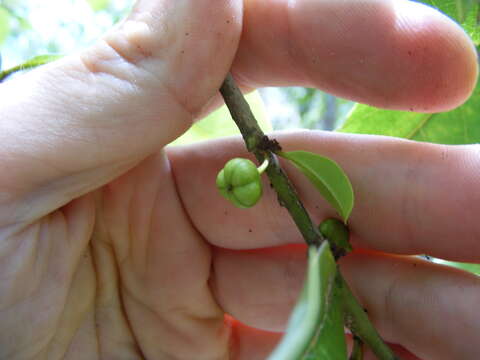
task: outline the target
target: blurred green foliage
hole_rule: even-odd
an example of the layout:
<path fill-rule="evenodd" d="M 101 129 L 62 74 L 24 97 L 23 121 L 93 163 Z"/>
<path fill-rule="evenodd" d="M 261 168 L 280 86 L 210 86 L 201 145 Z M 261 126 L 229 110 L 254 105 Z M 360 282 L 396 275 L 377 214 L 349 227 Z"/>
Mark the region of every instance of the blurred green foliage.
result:
<path fill-rule="evenodd" d="M 183 145 L 205 140 L 229 136 L 240 135 L 240 132 L 234 121 L 232 120 L 229 112 L 226 106 L 222 106 L 207 117 L 197 122 L 184 134 L 169 145 Z M 246 98 L 260 126 L 264 132 L 272 131 L 272 127 L 266 115 L 262 101 L 258 92 L 251 92 Z"/>
<path fill-rule="evenodd" d="M 133 5 L 134 0 L 50 0 L 46 2 L 39 0 L 0 0 L 0 50 L 3 60 L 3 67 L 12 67 L 38 55 L 53 53 L 69 54 L 87 46 L 97 39 L 108 29 L 125 16 Z"/>
<path fill-rule="evenodd" d="M 301 124 L 303 128 L 312 129 L 333 130 L 342 124 L 346 116 L 355 103 L 345 100 L 312 88 L 291 87 L 284 89 L 286 96 L 296 107 L 301 119 Z"/>
<path fill-rule="evenodd" d="M 479 15 L 480 5 L 478 0 L 422 0 L 422 2 L 431 6 L 441 11 L 448 16 L 459 23 L 462 27 L 472 39 L 477 46 L 480 42 L 480 29 L 478 25 L 479 21 Z"/>

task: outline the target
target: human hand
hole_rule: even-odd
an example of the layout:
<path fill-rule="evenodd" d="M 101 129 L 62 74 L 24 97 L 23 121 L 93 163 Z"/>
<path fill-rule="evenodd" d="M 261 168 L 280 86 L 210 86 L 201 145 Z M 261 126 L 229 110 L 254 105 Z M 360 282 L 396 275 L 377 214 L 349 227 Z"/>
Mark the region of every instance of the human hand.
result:
<path fill-rule="evenodd" d="M 474 87 L 477 68 L 474 49 L 460 28 L 431 9 L 407 1 L 287 1 L 141 0 L 128 20 L 87 51 L 43 67 L 1 85 L 0 200 L 0 359 L 264 359 L 277 340 L 300 289 L 305 261 L 301 238 L 272 193 L 267 193 L 258 206 L 247 211 L 233 208 L 215 192 L 215 175 L 229 157 L 245 155 L 240 140 L 227 139 L 163 151 L 163 147 L 184 132 L 194 120 L 213 106 L 219 86 L 230 68 L 245 90 L 268 85 L 302 85 L 322 88 L 337 95 L 388 108 L 442 111 L 462 103 Z M 277 135 L 285 148 L 300 148 L 328 155 L 342 164 L 354 183 L 358 202 L 351 219 L 357 251 L 341 262 L 345 274 L 387 341 L 400 344 L 423 359 L 474 359 L 478 351 L 475 339 L 479 326 L 476 317 L 478 279 L 465 273 L 393 254 L 425 253 L 454 260 L 478 261 L 477 225 L 478 147 L 446 147 L 381 138 L 311 132 Z M 332 213 L 294 171 L 293 178 L 318 221 Z M 224 318 L 225 311 L 247 325 Z"/>

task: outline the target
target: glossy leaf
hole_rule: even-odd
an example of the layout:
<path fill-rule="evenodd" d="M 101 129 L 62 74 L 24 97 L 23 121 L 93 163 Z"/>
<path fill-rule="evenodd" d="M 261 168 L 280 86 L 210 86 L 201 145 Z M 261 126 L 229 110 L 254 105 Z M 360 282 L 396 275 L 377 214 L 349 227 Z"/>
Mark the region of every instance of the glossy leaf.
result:
<path fill-rule="evenodd" d="M 183 145 L 205 140 L 229 136 L 236 135 L 240 135 L 238 128 L 232 119 L 230 114 L 226 106 L 222 106 L 205 118 L 197 122 L 183 135 L 172 143 L 169 145 Z M 272 131 L 272 127 L 265 113 L 264 106 L 260 96 L 258 92 L 254 92 L 246 96 L 246 99 L 250 106 L 262 130 L 266 132 Z"/>
<path fill-rule="evenodd" d="M 0 72 L 0 82 L 4 80 L 9 76 L 17 72 L 35 68 L 36 67 L 46 64 L 53 61 L 57 60 L 63 56 L 60 55 L 39 55 L 29 60 L 22 64 L 18 65 L 14 67 Z"/>
<path fill-rule="evenodd" d="M 309 247 L 308 266 L 306 281 L 299 300 L 296 305 L 291 315 L 285 336 L 269 357 L 268 360 L 298 360 L 303 359 L 310 347 L 318 331 L 326 326 L 328 307 L 332 302 L 334 284 L 336 273 L 336 264 L 327 242 L 324 242 L 319 248 L 313 247 Z"/>
<path fill-rule="evenodd" d="M 302 171 L 323 196 L 338 212 L 346 223 L 353 207 L 354 201 L 353 189 L 348 177 L 337 163 L 330 159 L 316 154 L 304 151 L 295 151 L 291 152 L 284 152 L 279 155 L 289 160 L 301 171 Z"/>

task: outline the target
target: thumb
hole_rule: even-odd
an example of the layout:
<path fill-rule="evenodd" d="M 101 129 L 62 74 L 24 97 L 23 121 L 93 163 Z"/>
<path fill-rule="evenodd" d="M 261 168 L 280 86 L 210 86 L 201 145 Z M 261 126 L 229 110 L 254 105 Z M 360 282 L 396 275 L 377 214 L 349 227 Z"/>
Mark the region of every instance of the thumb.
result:
<path fill-rule="evenodd" d="M 0 125 L 0 187 L 5 195 L 0 197 L 0 206 L 17 209 L 9 213 L 8 222 L 40 216 L 109 181 L 177 137 L 189 127 L 194 117 L 216 93 L 233 60 L 241 32 L 242 0 L 140 0 L 128 18 L 85 52 L 65 58 L 0 85 L 1 110 Z M 27 216 L 23 205 L 14 203 L 23 198 L 29 208 Z"/>

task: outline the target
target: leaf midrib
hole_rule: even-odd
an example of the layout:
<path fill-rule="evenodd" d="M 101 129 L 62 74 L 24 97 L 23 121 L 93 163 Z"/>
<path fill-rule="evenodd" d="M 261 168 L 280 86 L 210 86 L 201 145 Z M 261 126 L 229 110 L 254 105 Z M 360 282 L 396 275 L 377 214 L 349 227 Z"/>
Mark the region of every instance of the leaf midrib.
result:
<path fill-rule="evenodd" d="M 433 114 L 428 114 L 409 134 L 404 137 L 407 139 L 412 139 L 427 123 L 435 114 L 436 113 L 431 113 Z"/>

